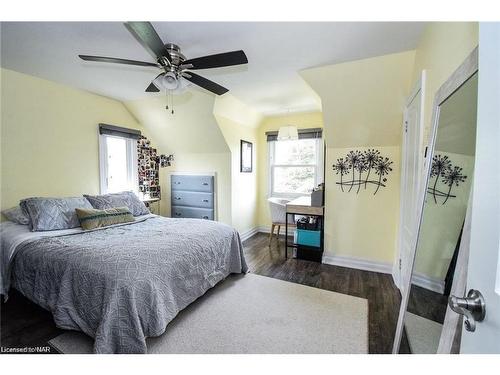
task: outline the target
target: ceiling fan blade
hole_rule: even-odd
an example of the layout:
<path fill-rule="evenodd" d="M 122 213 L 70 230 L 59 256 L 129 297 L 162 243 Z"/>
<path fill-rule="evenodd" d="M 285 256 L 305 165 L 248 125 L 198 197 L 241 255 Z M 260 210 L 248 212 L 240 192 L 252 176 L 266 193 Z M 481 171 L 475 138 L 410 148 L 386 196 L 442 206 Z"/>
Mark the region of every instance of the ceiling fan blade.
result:
<path fill-rule="evenodd" d="M 248 63 L 248 60 L 243 50 L 239 50 L 235 51 L 211 55 L 187 60 L 183 62 L 182 66 L 184 66 L 188 69 L 204 69 L 222 67 L 244 64 Z"/>
<path fill-rule="evenodd" d="M 158 92 L 160 91 L 152 81 L 149 86 L 146 88 L 145 92 Z"/>
<path fill-rule="evenodd" d="M 145 66 L 158 67 L 159 65 L 155 63 L 145 62 L 140 61 L 108 57 L 100 56 L 82 55 L 78 55 L 82 60 L 89 61 L 99 62 L 114 63 L 132 65 L 141 66 Z"/>
<path fill-rule="evenodd" d="M 126 22 L 125 26 L 129 31 L 148 52 L 156 59 L 163 57 L 165 57 L 170 64 L 172 61 L 171 57 L 167 49 L 150 22 Z"/>
<path fill-rule="evenodd" d="M 229 90 L 221 86 L 216 83 L 201 76 L 192 72 L 183 72 L 182 77 L 199 86 L 218 95 L 221 95 L 229 91 Z"/>
<path fill-rule="evenodd" d="M 156 80 L 161 76 L 165 74 L 166 73 L 160 73 L 160 74 L 155 77 L 155 78 L 146 89 L 145 92 L 159 92 L 160 90 L 160 89 L 155 83 Z"/>

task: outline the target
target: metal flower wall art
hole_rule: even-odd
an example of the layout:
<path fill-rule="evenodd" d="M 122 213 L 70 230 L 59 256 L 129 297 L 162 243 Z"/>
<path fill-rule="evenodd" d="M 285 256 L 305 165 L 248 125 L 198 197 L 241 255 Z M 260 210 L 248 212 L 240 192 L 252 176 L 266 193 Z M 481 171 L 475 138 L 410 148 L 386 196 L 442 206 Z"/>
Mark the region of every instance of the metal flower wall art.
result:
<path fill-rule="evenodd" d="M 458 187 L 462 183 L 466 180 L 467 176 L 462 174 L 462 167 L 454 166 L 448 156 L 443 156 L 438 154 L 433 157 L 431 166 L 430 179 L 434 178 L 434 181 L 429 183 L 427 193 L 432 195 L 434 201 L 437 205 L 439 197 L 441 199 L 440 203 L 443 205 L 447 202 L 449 198 L 454 198 L 457 196 L 452 194 L 452 189 L 454 185 Z M 438 185 L 439 180 L 447 187 L 441 191 Z"/>
<path fill-rule="evenodd" d="M 357 150 L 349 152 L 344 159 L 340 157 L 332 167 L 341 180 L 335 183 L 340 186 L 342 192 L 350 192 L 356 190 L 357 195 L 362 188 L 366 191 L 368 186 L 376 186 L 373 192 L 373 196 L 378 192 L 380 187 L 385 187 L 387 180 L 386 176 L 392 171 L 391 165 L 393 162 L 386 157 L 380 156 L 380 150 L 370 149 L 363 152 Z"/>

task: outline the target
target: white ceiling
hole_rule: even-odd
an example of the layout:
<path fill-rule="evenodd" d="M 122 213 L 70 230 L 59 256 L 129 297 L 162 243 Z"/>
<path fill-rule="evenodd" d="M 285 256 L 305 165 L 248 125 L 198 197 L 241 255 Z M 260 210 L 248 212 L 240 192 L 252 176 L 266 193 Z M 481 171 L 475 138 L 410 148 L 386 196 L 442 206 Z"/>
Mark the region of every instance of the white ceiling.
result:
<path fill-rule="evenodd" d="M 353 22 L 349 23 L 289 23 L 280 22 L 266 23 L 236 22 L 232 23 L 210 22 L 153 22 L 154 26 L 165 43 L 170 42 L 178 44 L 187 58 L 240 49 L 244 49 L 249 61 L 249 65 L 200 71 L 202 75 L 228 88 L 232 94 L 264 115 L 286 112 L 318 110 L 320 105 L 316 95 L 300 77 L 297 72 L 303 69 L 414 49 L 425 24 L 396 22 L 372 23 Z M 77 58 L 78 54 L 99 55 L 147 61 L 152 61 L 151 57 L 120 22 L 51 22 L 35 23 L 26 22 L 22 23 L 2 23 L 1 38 L 1 67 L 51 80 L 99 94 L 121 100 L 131 100 L 159 94 L 144 93 L 144 90 L 157 73 L 157 69 L 113 64 L 85 62 Z"/>

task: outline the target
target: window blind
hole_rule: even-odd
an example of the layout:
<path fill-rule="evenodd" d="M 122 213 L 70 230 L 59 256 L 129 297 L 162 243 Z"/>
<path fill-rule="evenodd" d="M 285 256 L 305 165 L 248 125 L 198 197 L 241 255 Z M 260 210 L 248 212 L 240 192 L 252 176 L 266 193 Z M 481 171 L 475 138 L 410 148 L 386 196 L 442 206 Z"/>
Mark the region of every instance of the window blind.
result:
<path fill-rule="evenodd" d="M 106 135 L 117 136 L 126 138 L 137 139 L 141 136 L 141 132 L 139 130 L 126 128 L 113 125 L 105 124 L 101 123 L 100 125 L 99 123 L 99 134 L 104 135 Z"/>
<path fill-rule="evenodd" d="M 322 138 L 322 128 L 311 128 L 309 129 L 298 129 L 298 135 L 299 139 L 307 139 Z M 270 131 L 265 133 L 268 142 L 275 141 L 277 141 L 278 133 L 278 131 Z"/>

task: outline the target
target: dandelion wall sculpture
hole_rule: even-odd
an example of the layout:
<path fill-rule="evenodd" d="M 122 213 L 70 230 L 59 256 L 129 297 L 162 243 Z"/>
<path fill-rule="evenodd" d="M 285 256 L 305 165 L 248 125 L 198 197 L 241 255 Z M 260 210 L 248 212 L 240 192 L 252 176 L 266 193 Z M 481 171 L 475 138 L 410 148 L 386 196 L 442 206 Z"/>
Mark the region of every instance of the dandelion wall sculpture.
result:
<path fill-rule="evenodd" d="M 331 167 L 337 172 L 335 173 L 340 175 L 340 186 L 342 191 L 344 191 L 343 185 L 343 175 L 349 173 L 349 163 L 346 161 L 344 161 L 344 158 L 339 158 L 335 164 Z"/>
<path fill-rule="evenodd" d="M 368 185 L 375 185 L 374 195 L 378 192 L 380 187 L 385 187 L 387 180 L 386 176 L 392 171 L 391 165 L 393 162 L 386 157 L 380 156 L 380 151 L 374 149 L 370 149 L 363 152 L 357 150 L 349 152 L 345 158 L 339 158 L 332 167 L 341 180 L 335 183 L 340 186 L 341 190 L 349 192 L 356 186 L 356 194 L 358 194 L 363 185 L 365 191 Z M 370 179 L 370 175 L 373 175 L 372 171 L 379 177 L 376 179 Z M 344 181 L 344 175 L 349 175 L 350 179 L 348 178 Z M 362 173 L 366 173 L 365 177 Z M 343 189 L 346 185 L 346 190 Z M 347 190 L 347 185 L 350 188 Z"/>
<path fill-rule="evenodd" d="M 428 187 L 427 193 L 432 195 L 435 203 L 438 204 L 438 196 L 443 199 L 442 206 L 447 202 L 449 198 L 453 198 L 457 197 L 451 193 L 453 185 L 458 186 L 466 180 L 467 176 L 462 175 L 462 167 L 454 166 L 448 156 L 443 156 L 438 154 L 433 157 L 431 169 L 430 178 L 435 178 L 433 185 Z M 437 185 L 440 178 L 442 183 L 448 186 L 448 190 L 445 192 L 439 190 Z"/>

